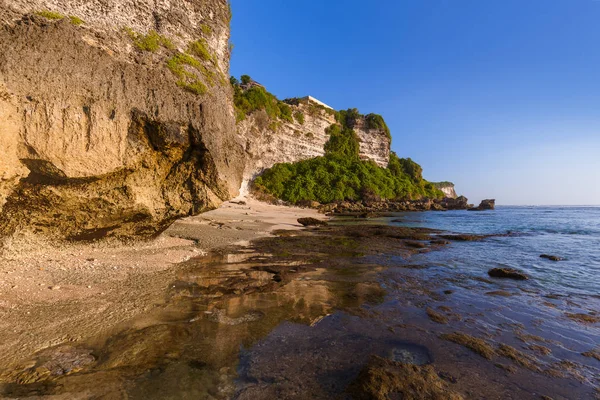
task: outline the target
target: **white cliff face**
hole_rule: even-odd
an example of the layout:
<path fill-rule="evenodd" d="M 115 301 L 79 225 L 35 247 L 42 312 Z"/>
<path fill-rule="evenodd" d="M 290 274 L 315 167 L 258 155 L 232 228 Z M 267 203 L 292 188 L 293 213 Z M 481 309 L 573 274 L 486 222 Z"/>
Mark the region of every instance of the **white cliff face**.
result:
<path fill-rule="evenodd" d="M 456 192 L 455 190 L 455 186 L 453 183 L 447 182 L 443 182 L 439 183 L 434 183 L 435 187 L 443 192 L 446 197 L 449 198 L 454 198 L 454 199 L 458 197 Z"/>
<path fill-rule="evenodd" d="M 278 163 L 295 162 L 324 155 L 324 145 L 330 138 L 325 132 L 327 128 L 336 122 L 333 114 L 321 109 L 309 113 L 309 108 L 303 104 L 298 106 L 291 106 L 294 111 L 301 111 L 304 115 L 304 123 L 302 124 L 294 120 L 294 124 L 278 120 L 275 124 L 270 121 L 265 111 L 258 111 L 248 116 L 238 124 L 238 133 L 246 150 L 246 163 L 244 171 L 242 186 L 240 190 L 241 194 L 247 194 L 249 182 L 265 170 Z"/>
<path fill-rule="evenodd" d="M 299 106 L 292 105 L 293 114 L 300 110 L 304 116 L 304 124 L 297 121 L 290 123 L 279 120 L 275 122 L 271 121 L 264 111 L 258 111 L 248 116 L 238 124 L 238 134 L 245 148 L 246 158 L 241 194 L 247 194 L 249 184 L 256 176 L 277 163 L 295 162 L 325 155 L 324 147 L 330 137 L 326 132 L 327 128 L 336 123 L 334 112 L 321 108 L 311 107 L 301 103 Z M 354 129 L 360 141 L 360 158 L 374 160 L 380 167 L 388 167 L 390 151 L 390 140 L 382 130 L 373 130 L 367 129 L 363 121 L 358 121 Z"/>
<path fill-rule="evenodd" d="M 354 129 L 360 141 L 360 155 L 361 159 L 372 160 L 382 167 L 387 167 L 389 161 L 391 140 L 383 130 L 373 129 L 368 129 L 363 120 L 358 120 Z"/>

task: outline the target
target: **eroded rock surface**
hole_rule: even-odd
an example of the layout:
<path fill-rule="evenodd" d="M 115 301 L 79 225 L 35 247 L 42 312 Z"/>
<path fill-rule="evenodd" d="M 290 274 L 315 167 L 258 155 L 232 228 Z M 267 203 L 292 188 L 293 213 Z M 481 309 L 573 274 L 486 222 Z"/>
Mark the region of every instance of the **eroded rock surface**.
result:
<path fill-rule="evenodd" d="M 58 238 L 91 239 L 108 236 L 155 235 L 176 218 L 216 207 L 223 201 L 237 194 L 242 178 L 244 154 L 236 134 L 231 88 L 228 82 L 229 56 L 228 48 L 230 12 L 226 0 L 191 0 L 154 2 L 129 0 L 107 1 L 12 0 L 0 3 L 0 142 L 0 236 L 35 233 Z M 182 88 L 181 80 L 166 63 L 177 55 L 188 51 L 191 42 L 202 40 L 210 58 L 197 58 L 205 72 L 195 74 L 206 90 L 203 94 Z M 166 39 L 164 44 L 150 50 L 141 48 L 131 37 L 154 32 Z M 181 64 L 180 68 L 193 73 L 190 66 Z"/>

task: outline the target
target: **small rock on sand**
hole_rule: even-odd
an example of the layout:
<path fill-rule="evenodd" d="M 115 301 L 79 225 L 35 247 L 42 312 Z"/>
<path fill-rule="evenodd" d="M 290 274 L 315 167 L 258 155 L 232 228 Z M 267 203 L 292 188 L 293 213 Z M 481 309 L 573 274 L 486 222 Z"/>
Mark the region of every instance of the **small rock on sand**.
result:
<path fill-rule="evenodd" d="M 309 217 L 305 218 L 300 218 L 296 221 L 302 225 L 306 227 L 307 226 L 326 226 L 329 224 L 325 221 L 323 221 L 315 218 Z"/>

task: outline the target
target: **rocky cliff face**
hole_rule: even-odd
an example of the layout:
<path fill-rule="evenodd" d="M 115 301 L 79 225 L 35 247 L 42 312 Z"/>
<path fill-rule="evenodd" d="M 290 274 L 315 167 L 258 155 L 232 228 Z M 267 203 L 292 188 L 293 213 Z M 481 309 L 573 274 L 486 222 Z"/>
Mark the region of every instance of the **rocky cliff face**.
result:
<path fill-rule="evenodd" d="M 173 219 L 215 207 L 222 201 L 236 195 L 241 183 L 245 156 L 236 133 L 231 87 L 228 82 L 229 56 L 228 44 L 230 12 L 226 0 L 15 0 L 0 1 L 0 160 L 0 235 L 33 232 L 61 238 L 89 239 L 107 236 L 153 235 L 168 225 Z M 195 42 L 200 49 L 193 52 Z"/>
<path fill-rule="evenodd" d="M 437 183 L 433 183 L 435 187 L 443 192 L 447 198 L 450 198 L 455 199 L 458 197 L 456 192 L 455 190 L 455 186 L 453 183 L 449 182 L 439 182 Z"/>
<path fill-rule="evenodd" d="M 324 146 L 330 138 L 326 131 L 331 125 L 336 123 L 334 111 L 302 102 L 296 105 L 291 105 L 293 114 L 301 113 L 303 117 L 302 123 L 296 119 L 291 123 L 279 120 L 275 121 L 270 120 L 265 111 L 254 112 L 238 124 L 238 132 L 241 141 L 245 143 L 246 157 L 246 162 L 242 192 L 246 192 L 250 181 L 266 169 L 277 163 L 294 162 L 324 155 Z M 375 129 L 368 129 L 364 119 L 358 119 L 354 128 L 360 141 L 360 158 L 373 160 L 382 167 L 387 167 L 390 154 L 390 139 L 383 130 Z"/>

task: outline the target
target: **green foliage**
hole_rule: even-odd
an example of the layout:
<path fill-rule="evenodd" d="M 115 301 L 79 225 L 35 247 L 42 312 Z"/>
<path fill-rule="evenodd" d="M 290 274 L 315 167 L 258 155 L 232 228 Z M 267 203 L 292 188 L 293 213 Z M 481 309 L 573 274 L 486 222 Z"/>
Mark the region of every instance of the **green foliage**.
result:
<path fill-rule="evenodd" d="M 356 121 L 362 117 L 357 108 L 352 109 L 344 110 L 339 111 L 336 115 L 336 119 L 343 127 L 354 128 Z"/>
<path fill-rule="evenodd" d="M 230 83 L 232 86 L 236 86 L 240 84 L 239 83 L 238 79 L 233 76 L 231 76 L 230 79 Z"/>
<path fill-rule="evenodd" d="M 255 179 L 254 185 L 255 189 L 293 203 L 301 201 L 317 201 L 324 203 L 345 200 L 359 200 L 365 197 L 379 197 L 389 199 L 415 199 L 425 197 L 440 198 L 444 195 L 430 183 L 422 179 L 415 180 L 416 175 L 420 175 L 421 167 L 409 159 L 400 159 L 393 153 L 390 159 L 390 167 L 384 168 L 380 167 L 372 161 L 359 160 L 359 144 L 355 132 L 347 126 L 333 125 L 327 130 L 331 138 L 325 147 L 326 155 L 294 163 L 277 164 Z M 353 111 L 342 116 L 344 122 L 349 113 L 351 119 L 355 115 Z M 405 168 L 413 174 L 405 173 Z"/>
<path fill-rule="evenodd" d="M 296 110 L 293 115 L 295 120 L 299 123 L 302 124 L 304 124 L 305 120 L 304 114 L 299 110 Z"/>
<path fill-rule="evenodd" d="M 212 82 L 209 78 L 210 77 L 209 72 L 202 64 L 202 63 L 189 54 L 185 53 L 178 53 L 169 59 L 166 64 L 168 69 L 179 78 L 177 85 L 197 95 L 205 94 L 207 91 L 206 85 L 200 80 L 198 75 L 194 72 L 189 71 L 186 67 L 187 66 L 191 67 L 204 74 L 206 79 Z"/>
<path fill-rule="evenodd" d="M 327 128 L 326 132 L 330 137 L 329 141 L 324 145 L 325 154 L 330 157 L 339 158 L 347 160 L 353 160 L 355 161 L 359 159 L 359 151 L 360 151 L 358 138 L 355 132 L 349 128 L 343 128 L 336 124 Z"/>
<path fill-rule="evenodd" d="M 181 80 L 177 82 L 177 85 L 188 91 L 197 95 L 202 95 L 206 93 L 207 91 L 207 86 L 199 80 L 197 79 L 191 82 L 188 82 Z"/>
<path fill-rule="evenodd" d="M 67 17 L 57 12 L 56 12 L 45 10 L 43 11 L 39 11 L 34 13 L 37 15 L 51 20 L 61 20 Z M 73 25 L 78 26 L 82 25 L 86 22 L 80 18 L 76 16 L 69 16 L 68 18 Z"/>
<path fill-rule="evenodd" d="M 208 50 L 206 41 L 204 39 L 200 39 L 189 44 L 189 48 L 188 51 L 193 54 L 199 57 L 205 61 L 213 60 L 212 56 Z"/>
<path fill-rule="evenodd" d="M 151 30 L 145 35 L 141 34 L 134 31 L 130 28 L 125 28 L 125 31 L 131 39 L 136 47 L 140 50 L 144 51 L 155 52 L 160 49 L 161 46 L 171 50 L 175 48 L 171 40 L 159 34 L 155 30 Z"/>
<path fill-rule="evenodd" d="M 69 16 L 69 18 L 72 24 L 76 26 L 79 26 L 85 24 L 85 21 L 80 18 L 76 16 Z"/>
<path fill-rule="evenodd" d="M 362 118 L 364 118 L 367 129 L 374 129 L 383 130 L 391 141 L 391 134 L 389 129 L 382 116 L 377 114 L 372 113 L 364 116 L 355 108 L 352 109 L 342 110 L 336 113 L 336 120 L 343 126 L 347 127 L 352 128 L 356 125 L 356 121 Z"/>
<path fill-rule="evenodd" d="M 41 11 L 35 12 L 36 15 L 52 20 L 60 20 L 64 18 L 65 18 L 65 16 L 59 13 L 47 10 L 45 10 Z"/>
<path fill-rule="evenodd" d="M 388 167 L 397 174 L 404 174 L 408 176 L 413 182 L 419 182 L 423 180 L 422 175 L 422 167 L 411 159 L 410 158 L 404 159 L 400 159 L 393 151 L 390 155 L 390 161 Z"/>
<path fill-rule="evenodd" d="M 389 129 L 385 121 L 381 115 L 371 113 L 365 116 L 366 125 L 368 129 L 374 129 L 383 130 L 391 140 L 391 134 Z"/>
<path fill-rule="evenodd" d="M 176 75 L 181 78 L 185 76 L 194 75 L 189 72 L 185 70 L 184 66 L 188 65 L 197 69 L 201 69 L 201 63 L 196 59 L 192 56 L 186 53 L 178 53 L 167 61 L 167 67 Z"/>
<path fill-rule="evenodd" d="M 454 186 L 454 183 L 447 181 L 444 181 L 440 182 L 432 182 L 432 183 L 436 188 L 445 187 Z"/>
<path fill-rule="evenodd" d="M 205 24 L 203 24 L 202 26 L 201 24 L 201 29 L 204 34 L 208 36 L 208 35 L 212 34 L 212 29 L 209 25 Z"/>
<path fill-rule="evenodd" d="M 241 79 L 241 83 L 245 85 L 251 82 L 252 80 L 252 78 L 248 75 L 242 75 L 240 79 Z"/>
<path fill-rule="evenodd" d="M 279 100 L 272 94 L 262 87 L 257 86 L 249 88 L 248 90 L 243 90 L 240 86 L 236 78 L 232 77 L 230 80 L 234 89 L 234 103 L 236 110 L 236 118 L 238 122 L 244 120 L 246 116 L 257 110 L 265 110 L 268 116 L 272 119 L 280 119 L 287 122 L 293 123 L 292 108 L 287 104 Z M 247 75 L 242 75 L 241 80 L 242 84 L 246 84 L 252 81 L 251 77 Z"/>
<path fill-rule="evenodd" d="M 281 119 L 290 123 L 293 123 L 292 109 L 289 105 L 282 102 L 278 102 L 278 106 L 280 111 L 280 115 L 279 116 Z"/>

